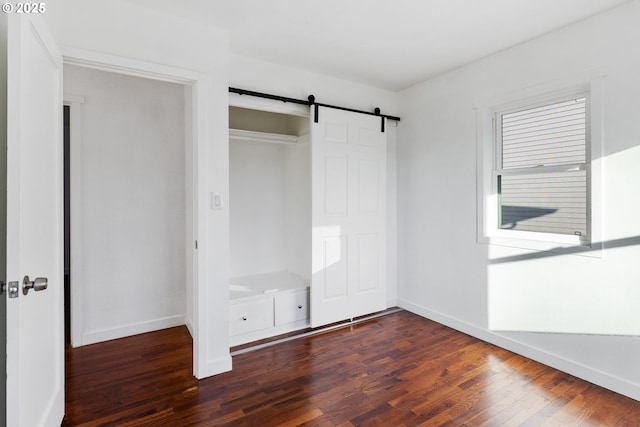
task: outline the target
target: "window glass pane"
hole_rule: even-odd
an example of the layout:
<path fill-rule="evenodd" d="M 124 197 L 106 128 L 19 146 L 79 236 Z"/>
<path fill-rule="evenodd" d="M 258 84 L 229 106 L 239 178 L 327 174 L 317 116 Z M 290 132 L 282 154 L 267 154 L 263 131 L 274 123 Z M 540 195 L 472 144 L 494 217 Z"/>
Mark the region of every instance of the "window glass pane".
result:
<path fill-rule="evenodd" d="M 580 98 L 502 115 L 502 165 L 503 169 L 582 163 L 586 162 L 586 105 L 585 98 Z"/>
<path fill-rule="evenodd" d="M 526 175 L 503 175 L 498 177 L 499 213 L 499 227 L 503 229 L 587 236 L 587 176 L 585 170 L 550 173 L 541 173 Z"/>

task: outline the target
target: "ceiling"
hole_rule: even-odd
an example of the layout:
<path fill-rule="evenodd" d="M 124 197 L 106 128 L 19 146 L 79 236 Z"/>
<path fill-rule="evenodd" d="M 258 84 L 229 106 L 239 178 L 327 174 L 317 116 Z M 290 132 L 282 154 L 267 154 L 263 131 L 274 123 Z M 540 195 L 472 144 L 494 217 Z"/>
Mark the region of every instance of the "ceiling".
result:
<path fill-rule="evenodd" d="M 231 53 L 316 72 L 381 88 L 396 91 L 496 52 L 624 3 L 629 0 L 320 0 L 125 0 L 130 3 L 224 29 L 229 32 Z"/>

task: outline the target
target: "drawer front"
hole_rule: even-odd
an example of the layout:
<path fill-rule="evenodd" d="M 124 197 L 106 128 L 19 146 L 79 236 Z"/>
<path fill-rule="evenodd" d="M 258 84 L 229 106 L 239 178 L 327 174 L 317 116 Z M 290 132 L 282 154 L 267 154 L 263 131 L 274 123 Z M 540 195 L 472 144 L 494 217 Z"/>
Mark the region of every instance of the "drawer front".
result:
<path fill-rule="evenodd" d="M 275 297 L 275 324 L 278 325 L 304 320 L 309 318 L 309 294 L 308 289 L 296 292 L 277 295 Z"/>
<path fill-rule="evenodd" d="M 230 305 L 230 336 L 237 335 L 273 327 L 274 315 L 273 298 L 267 298 L 259 300 L 234 304 Z"/>

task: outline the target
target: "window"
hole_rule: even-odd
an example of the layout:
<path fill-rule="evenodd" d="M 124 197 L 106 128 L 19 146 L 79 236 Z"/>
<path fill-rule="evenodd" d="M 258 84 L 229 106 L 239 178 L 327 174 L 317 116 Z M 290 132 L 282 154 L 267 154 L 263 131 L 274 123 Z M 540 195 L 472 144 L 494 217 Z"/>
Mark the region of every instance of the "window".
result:
<path fill-rule="evenodd" d="M 602 257 L 601 228 L 601 173 L 604 76 L 594 76 L 583 80 L 583 76 L 575 76 L 539 85 L 535 85 L 476 103 L 477 123 L 477 214 L 477 239 L 479 243 L 598 257 Z"/>
<path fill-rule="evenodd" d="M 588 142 L 589 138 L 587 114 L 588 99 L 585 93 L 581 95 L 554 101 L 541 103 L 495 113 L 496 157 L 494 175 L 494 185 L 497 202 L 497 229 L 515 232 L 527 232 L 574 236 L 578 243 L 589 243 L 589 201 L 588 192 L 589 184 Z"/>

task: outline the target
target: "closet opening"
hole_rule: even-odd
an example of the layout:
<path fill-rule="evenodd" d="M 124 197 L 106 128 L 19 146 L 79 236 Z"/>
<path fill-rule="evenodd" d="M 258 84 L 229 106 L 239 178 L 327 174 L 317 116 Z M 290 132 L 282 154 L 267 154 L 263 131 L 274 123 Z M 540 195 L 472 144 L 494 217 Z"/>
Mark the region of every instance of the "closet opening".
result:
<path fill-rule="evenodd" d="M 257 101 L 239 96 L 230 97 L 229 117 L 230 313 L 230 343 L 232 347 L 281 335 L 348 321 L 392 307 L 395 284 L 395 230 L 387 220 L 395 220 L 395 171 L 393 167 L 395 136 L 395 120 L 391 126 L 385 117 L 315 104 L 314 108 L 275 101 Z M 381 132 L 381 120 L 385 125 L 385 131 Z"/>
<path fill-rule="evenodd" d="M 231 106 L 229 110 L 229 171 L 230 189 L 229 204 L 230 228 L 230 345 L 234 346 L 303 329 L 309 327 L 309 289 L 311 278 L 311 195 L 310 126 L 308 116 L 278 113 Z"/>

